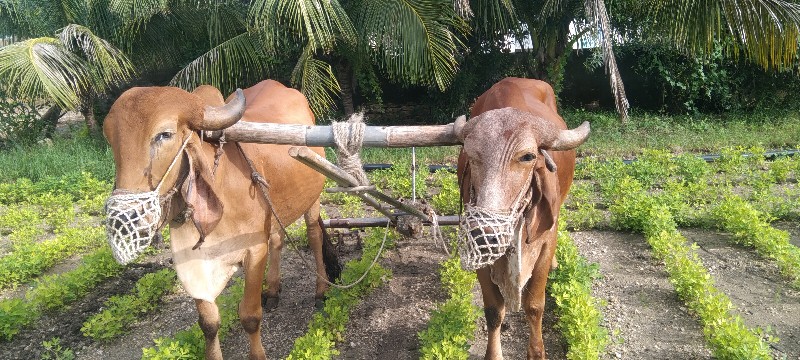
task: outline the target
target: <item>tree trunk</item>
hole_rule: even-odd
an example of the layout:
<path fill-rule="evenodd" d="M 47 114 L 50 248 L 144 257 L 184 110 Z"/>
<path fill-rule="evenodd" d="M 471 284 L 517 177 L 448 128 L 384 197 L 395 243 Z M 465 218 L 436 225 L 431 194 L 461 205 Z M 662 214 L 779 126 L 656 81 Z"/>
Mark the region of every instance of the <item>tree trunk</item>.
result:
<path fill-rule="evenodd" d="M 63 116 L 64 112 L 62 111 L 61 107 L 57 105 L 53 105 L 41 116 L 40 120 L 44 126 L 44 138 L 52 138 L 58 123 L 59 119 Z"/>
<path fill-rule="evenodd" d="M 98 125 L 95 117 L 94 108 L 94 104 L 95 100 L 94 96 L 89 96 L 86 100 L 85 104 L 81 112 L 85 119 L 87 127 L 89 131 L 90 135 L 94 136 L 100 133 Z"/>
<path fill-rule="evenodd" d="M 337 64 L 337 72 L 336 70 L 337 79 L 340 85 L 343 108 L 346 117 L 354 113 L 355 112 L 354 105 L 354 93 L 355 89 L 353 77 L 353 72 L 352 65 L 345 59 L 341 59 Z"/>

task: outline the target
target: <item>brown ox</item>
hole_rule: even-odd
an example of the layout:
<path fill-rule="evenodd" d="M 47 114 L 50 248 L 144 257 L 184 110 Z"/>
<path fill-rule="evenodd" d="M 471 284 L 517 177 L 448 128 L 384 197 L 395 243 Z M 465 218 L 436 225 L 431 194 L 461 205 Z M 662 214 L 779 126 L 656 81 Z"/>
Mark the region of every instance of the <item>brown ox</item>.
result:
<path fill-rule="evenodd" d="M 492 264 L 475 266 L 482 291 L 488 336 L 485 359 L 502 359 L 500 331 L 507 306 L 514 311 L 524 309 L 531 331 L 527 353 L 528 359 L 541 359 L 545 357 L 541 331 L 542 317 L 545 304 L 545 287 L 548 274 L 554 259 L 559 211 L 572 183 L 575 164 L 575 148 L 586 140 L 589 130 L 588 122 L 573 130 L 567 130 L 566 124 L 558 114 L 553 90 L 547 83 L 532 79 L 506 78 L 496 84 L 478 98 L 471 111 L 471 120 L 463 124 L 463 117 L 456 125 L 457 136 L 463 141 L 463 148 L 459 157 L 458 174 L 462 199 L 468 211 L 461 224 L 477 234 L 470 238 L 476 248 L 480 248 L 478 255 L 485 255 L 505 240 L 511 244 L 508 250 L 504 250 Z M 504 240 L 496 228 L 483 227 L 480 216 L 469 217 L 471 208 L 486 218 L 511 218 L 508 228 L 514 230 Z M 549 153 L 553 161 L 545 160 Z"/>
<path fill-rule="evenodd" d="M 240 322 L 250 338 L 250 359 L 266 359 L 259 332 L 262 316 L 262 283 L 269 253 L 270 263 L 265 298 L 274 305 L 280 288 L 279 265 L 282 240 L 276 223 L 259 187 L 251 177 L 251 168 L 234 143 L 225 143 L 219 153 L 219 144 L 201 140 L 199 131 L 224 129 L 239 120 L 314 125 L 314 117 L 303 94 L 269 79 L 238 93 L 226 104 L 217 88 L 203 86 L 191 93 L 172 87 L 134 88 L 125 92 L 113 105 L 104 123 L 104 133 L 112 148 L 116 167 L 115 195 L 147 193 L 154 190 L 163 177 L 164 186 L 158 190 L 164 211 L 163 221 L 169 221 L 174 265 L 183 287 L 195 300 L 199 315 L 199 324 L 205 336 L 207 359 L 222 359 L 217 333 L 221 320 L 215 299 L 225 287 L 238 265 L 244 266 L 245 278 L 244 296 L 239 305 Z M 321 279 L 327 278 L 322 254 L 323 248 L 322 230 L 319 221 L 319 198 L 324 180 L 323 176 L 289 157 L 287 153 L 288 146 L 275 145 L 241 144 L 245 154 L 251 159 L 256 170 L 265 177 L 269 185 L 269 196 L 278 216 L 286 225 L 305 215 L 310 246 L 315 256 L 317 271 L 316 297 L 321 298 L 328 285 Z M 173 159 L 177 159 L 173 171 L 166 171 Z M 322 148 L 314 148 L 320 155 Z M 186 140 L 185 150 L 180 150 Z"/>

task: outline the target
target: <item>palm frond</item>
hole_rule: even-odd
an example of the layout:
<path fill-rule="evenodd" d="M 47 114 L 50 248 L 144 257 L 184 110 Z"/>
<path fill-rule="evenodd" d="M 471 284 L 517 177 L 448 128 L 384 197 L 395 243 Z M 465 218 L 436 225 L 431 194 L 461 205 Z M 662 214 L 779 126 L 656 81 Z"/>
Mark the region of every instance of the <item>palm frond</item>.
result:
<path fill-rule="evenodd" d="M 447 89 L 459 67 L 456 58 L 457 50 L 463 45 L 452 29 L 464 30 L 464 24 L 456 17 L 451 2 L 440 0 L 363 0 L 357 8 L 358 15 L 355 19 L 362 43 L 392 79 L 412 84 L 435 85 L 441 90 Z"/>
<path fill-rule="evenodd" d="M 101 87 L 100 91 L 104 91 L 109 85 L 114 85 L 121 84 L 131 79 L 135 75 L 135 70 L 129 59 L 118 49 L 105 40 L 97 36 L 89 29 L 83 26 L 74 24 L 70 24 L 61 30 L 59 34 L 59 39 L 66 49 L 72 52 L 81 54 L 88 60 L 97 76 L 93 77 L 97 80 L 94 85 Z"/>
<path fill-rule="evenodd" d="M 269 69 L 269 60 L 263 51 L 257 35 L 245 32 L 219 44 L 191 62 L 173 77 L 170 84 L 189 90 L 203 84 L 209 84 L 215 86 L 225 93 L 231 92 L 236 88 L 263 78 Z"/>
<path fill-rule="evenodd" d="M 717 0 L 703 1 L 671 0 L 650 0 L 655 21 L 653 25 L 654 35 L 659 33 L 681 48 L 699 54 L 710 54 L 713 50 L 715 42 L 728 38 L 733 40 L 733 44 L 730 48 L 732 54 L 738 56 L 741 51 L 750 60 L 765 67 L 778 69 L 789 66 L 794 62 L 797 53 L 800 30 L 800 4 L 782 0 Z"/>
<path fill-rule="evenodd" d="M 338 0 L 255 0 L 251 6 L 250 17 L 252 22 L 256 28 L 266 29 L 273 32 L 271 38 L 276 39 L 283 35 L 282 31 L 287 31 L 309 46 L 315 51 L 330 52 L 339 40 L 348 43 L 355 43 L 355 30 L 349 16 L 342 7 Z"/>
<path fill-rule="evenodd" d="M 491 34 L 495 34 L 499 32 L 506 32 L 510 29 L 516 29 L 519 25 L 517 19 L 517 11 L 512 0 L 477 0 L 472 3 L 472 9 L 474 13 L 471 23 L 475 31 L 478 35 Z"/>
<path fill-rule="evenodd" d="M 78 56 L 65 48 L 57 38 L 44 38 L 30 39 L 0 48 L 0 77 L 5 80 L 0 83 L 9 93 L 13 93 L 18 97 L 32 100 L 46 98 L 51 99 L 63 108 L 75 109 L 81 105 L 81 98 L 91 86 L 91 74 L 89 70 L 90 65 Z"/>
<path fill-rule="evenodd" d="M 629 104 L 625 93 L 624 86 L 616 61 L 613 49 L 613 43 L 612 39 L 614 33 L 609 21 L 608 15 L 605 4 L 603 0 L 586 0 L 585 4 L 587 17 L 591 21 L 597 24 L 597 29 L 601 44 L 600 49 L 609 79 L 611 88 L 615 101 L 616 109 L 619 114 L 623 122 L 627 121 Z"/>
<path fill-rule="evenodd" d="M 321 117 L 334 112 L 336 108 L 336 104 L 333 95 L 341 92 L 339 84 L 329 64 L 321 60 L 314 58 L 312 46 L 307 46 L 303 52 L 292 73 L 292 83 L 293 87 L 298 88 L 305 95 L 309 102 L 310 106 L 316 117 Z"/>

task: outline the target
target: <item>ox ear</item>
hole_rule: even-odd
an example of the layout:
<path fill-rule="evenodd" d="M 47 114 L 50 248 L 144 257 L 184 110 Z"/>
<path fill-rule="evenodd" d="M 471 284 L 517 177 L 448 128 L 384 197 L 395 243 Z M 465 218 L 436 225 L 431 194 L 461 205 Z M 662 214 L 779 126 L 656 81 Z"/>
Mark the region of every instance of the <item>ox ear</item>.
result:
<path fill-rule="evenodd" d="M 533 193 L 533 198 L 526 213 L 526 223 L 528 227 L 533 226 L 533 236 L 528 238 L 525 242 L 530 243 L 534 240 L 540 237 L 557 223 L 557 219 L 559 207 L 558 201 L 560 194 L 557 184 L 557 177 L 544 167 L 536 167 L 534 177 L 531 184 Z"/>
<path fill-rule="evenodd" d="M 195 248 L 199 246 L 204 240 L 206 236 L 212 232 L 219 222 L 221 218 L 223 210 L 223 205 L 214 191 L 212 185 L 211 172 L 198 148 L 191 142 L 186 150 L 189 166 L 189 173 L 181 188 L 181 192 L 188 207 L 192 208 L 191 215 L 192 221 L 200 234 L 200 238 Z"/>

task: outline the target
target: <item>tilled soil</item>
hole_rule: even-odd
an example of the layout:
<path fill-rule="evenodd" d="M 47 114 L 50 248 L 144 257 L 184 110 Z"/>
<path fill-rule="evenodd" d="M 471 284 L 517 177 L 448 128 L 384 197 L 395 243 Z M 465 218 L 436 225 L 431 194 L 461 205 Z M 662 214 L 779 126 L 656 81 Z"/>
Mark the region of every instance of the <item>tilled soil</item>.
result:
<path fill-rule="evenodd" d="M 603 325 L 609 329 L 612 341 L 605 359 L 711 359 L 699 324 L 677 296 L 661 264 L 652 258 L 649 247 L 641 235 L 610 231 L 593 231 L 571 233 L 582 255 L 599 264 L 602 278 L 595 281 L 593 294 L 605 302 Z M 414 240 L 400 240 L 395 250 L 388 251 L 380 264 L 392 270 L 393 276 L 386 284 L 367 295 L 352 311 L 343 342 L 338 345 L 339 359 L 414 359 L 419 357 L 417 333 L 425 328 L 431 310 L 446 297 L 438 278 L 439 262 L 445 258 L 444 252 L 428 238 Z M 167 298 L 157 314 L 143 316 L 128 335 L 109 343 L 96 343 L 82 336 L 79 329 L 87 318 L 98 311 L 109 296 L 127 292 L 140 275 L 168 265 L 168 259 L 158 259 L 146 265 L 130 268 L 121 276 L 100 285 L 86 298 L 61 313 L 48 315 L 10 341 L 0 344 L 0 359 L 39 359 L 43 341 L 59 336 L 62 345 L 75 351 L 78 359 L 139 359 L 142 347 L 153 346 L 153 339 L 170 336 L 194 324 L 197 318 L 192 300 L 180 290 Z M 769 327 L 768 333 L 781 339 L 773 347 L 776 358 L 800 359 L 800 294 L 789 287 L 772 262 L 763 259 L 753 251 L 731 244 L 729 235 L 703 230 L 680 230 L 690 242 L 698 242 L 699 255 L 715 280 L 718 288 L 729 296 L 748 327 Z M 314 311 L 313 274 L 295 252 L 287 249 L 284 253 L 281 301 L 278 308 L 264 315 L 262 339 L 270 359 L 281 359 L 287 356 L 296 338 L 304 333 Z M 505 359 L 524 359 L 529 331 L 524 313 L 507 313 L 502 340 Z M 544 322 L 545 345 L 549 359 L 565 359 L 566 344 L 555 326 L 556 320 L 552 314 L 553 302 L 549 300 Z M 244 333 L 237 324 L 222 344 L 224 356 L 230 359 L 246 358 L 248 345 Z M 480 318 L 470 352 L 470 359 L 482 359 L 486 344 L 485 320 Z M 343 261 L 361 255 L 355 239 L 340 241 L 340 250 Z M 798 224 L 782 223 L 775 226 L 791 231 L 794 244 L 800 243 Z M 476 305 L 482 304 L 478 286 L 474 289 Z"/>

